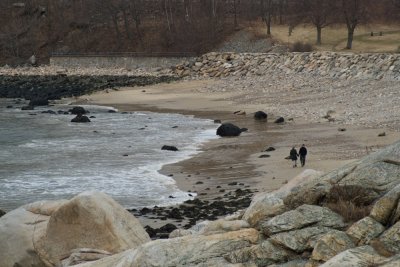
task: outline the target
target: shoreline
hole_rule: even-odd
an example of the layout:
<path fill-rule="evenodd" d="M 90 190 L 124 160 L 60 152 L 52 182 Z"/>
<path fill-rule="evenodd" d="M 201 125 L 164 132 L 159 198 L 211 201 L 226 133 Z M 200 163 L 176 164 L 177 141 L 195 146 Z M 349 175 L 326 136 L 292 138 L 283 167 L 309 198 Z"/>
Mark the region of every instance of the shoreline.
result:
<path fill-rule="evenodd" d="M 319 171 L 328 172 L 389 144 L 400 138 L 400 133 L 387 130 L 385 137 L 377 137 L 383 129 L 348 125 L 340 125 L 328 122 L 310 122 L 296 118 L 281 125 L 273 123 L 276 116 L 265 110 L 269 115 L 268 123 L 255 121 L 252 114 L 259 109 L 259 105 L 236 105 L 232 102 L 226 100 L 225 94 L 205 94 L 193 87 L 200 87 L 209 86 L 209 83 L 218 85 L 220 81 L 182 81 L 168 84 L 161 84 L 143 87 L 124 88 L 108 93 L 101 92 L 80 98 L 84 103 L 91 104 L 110 105 L 117 108 L 121 111 L 145 111 L 167 113 L 176 113 L 214 120 L 218 119 L 224 122 L 230 122 L 250 130 L 239 137 L 214 139 L 201 145 L 201 152 L 188 159 L 176 163 L 163 166 L 159 173 L 172 177 L 180 190 L 197 193 L 197 197 L 200 201 L 211 202 L 223 200 L 229 201 L 235 198 L 237 189 L 247 190 L 245 196 L 250 199 L 256 192 L 266 192 L 276 190 L 306 169 L 310 168 Z M 140 211 L 134 212 L 144 226 L 159 227 L 171 223 L 181 227 L 188 227 L 185 220 L 175 220 L 166 216 L 170 210 L 165 213 L 156 210 L 153 214 L 149 213 L 142 217 Z M 290 161 L 284 159 L 289 153 L 290 148 L 295 144 L 298 149 L 304 142 L 310 151 L 305 168 L 292 168 Z M 247 115 L 238 115 L 232 114 L 237 110 L 245 110 Z M 272 146 L 277 150 L 270 152 L 261 152 Z M 268 158 L 258 158 L 262 155 L 268 155 Z M 337 128 L 346 128 L 342 133 Z M 155 214 L 161 214 L 158 218 Z"/>

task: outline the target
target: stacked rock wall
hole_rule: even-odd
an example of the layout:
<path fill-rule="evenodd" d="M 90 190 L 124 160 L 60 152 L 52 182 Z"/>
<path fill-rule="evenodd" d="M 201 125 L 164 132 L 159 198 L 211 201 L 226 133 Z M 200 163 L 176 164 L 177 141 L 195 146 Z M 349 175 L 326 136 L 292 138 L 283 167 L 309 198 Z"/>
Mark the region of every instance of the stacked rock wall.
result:
<path fill-rule="evenodd" d="M 298 73 L 305 73 L 318 76 L 325 76 L 333 78 L 348 79 L 352 78 L 365 79 L 375 79 L 400 80 L 400 54 L 360 54 L 346 53 L 324 52 L 313 52 L 311 53 L 285 53 L 281 54 L 267 53 L 212 53 L 206 54 L 192 61 L 188 61 L 177 66 L 175 72 L 181 76 L 190 76 L 195 75 L 209 77 L 243 76 L 262 75 L 271 71 L 279 71 L 288 75 Z"/>

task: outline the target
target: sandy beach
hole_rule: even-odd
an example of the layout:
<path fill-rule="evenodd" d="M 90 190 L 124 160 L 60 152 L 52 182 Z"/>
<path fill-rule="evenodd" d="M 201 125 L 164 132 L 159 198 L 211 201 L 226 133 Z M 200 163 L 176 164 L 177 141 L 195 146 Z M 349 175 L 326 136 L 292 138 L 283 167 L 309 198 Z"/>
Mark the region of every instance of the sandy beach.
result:
<path fill-rule="evenodd" d="M 287 111 L 300 95 L 294 90 L 291 95 L 287 90 L 275 90 L 269 98 L 257 98 L 257 89 L 250 93 L 253 99 L 259 99 L 257 104 L 246 100 L 246 94 L 237 90 L 217 90 L 237 81 L 223 80 L 204 80 L 186 80 L 165 84 L 161 84 L 143 87 L 121 88 L 112 91 L 108 90 L 78 98 L 77 103 L 97 104 L 114 106 L 123 111 L 145 111 L 178 113 L 231 123 L 250 129 L 239 137 L 215 139 L 203 145 L 199 154 L 187 160 L 163 167 L 160 172 L 173 177 L 180 189 L 197 193 L 201 200 L 214 200 L 220 198 L 228 192 L 246 188 L 250 189 L 254 192 L 276 190 L 307 168 L 327 172 L 368 154 L 396 141 L 400 138 L 400 133 L 372 123 L 362 126 L 349 123 L 344 124 L 321 118 L 317 121 L 308 118 L 300 113 L 290 116 Z M 285 159 L 293 145 L 298 148 L 304 143 L 309 151 L 305 168 L 293 168 L 291 161 Z M 258 109 L 268 113 L 268 123 L 254 120 L 253 115 Z M 326 108 L 324 101 L 315 100 L 307 111 L 313 113 L 312 109 L 321 110 Z M 274 120 L 283 114 L 286 123 L 275 125 Z M 234 111 L 245 111 L 246 115 L 235 115 Z M 275 151 L 263 152 L 269 147 L 274 147 Z M 280 103 L 282 113 L 278 113 L 277 103 Z M 160 225 L 155 219 L 152 225 Z M 319 94 L 320 99 L 324 100 L 323 94 Z M 236 182 L 237 186 L 227 185 Z M 384 132 L 386 136 L 377 136 Z M 263 155 L 269 155 L 264 158 L 259 157 Z M 379 117 L 384 114 L 374 114 Z M 344 107 L 348 104 L 341 102 Z M 349 104 L 353 100 L 348 98 Z M 347 110 L 341 110 L 344 114 Z"/>

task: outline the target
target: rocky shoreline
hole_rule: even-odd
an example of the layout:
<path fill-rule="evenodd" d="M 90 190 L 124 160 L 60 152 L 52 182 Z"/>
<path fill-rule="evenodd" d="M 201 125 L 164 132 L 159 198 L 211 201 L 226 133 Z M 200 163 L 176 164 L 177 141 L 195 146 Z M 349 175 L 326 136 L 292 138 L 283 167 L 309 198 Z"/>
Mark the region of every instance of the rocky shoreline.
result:
<path fill-rule="evenodd" d="M 224 266 L 228 267 L 289 266 L 311 267 L 368 266 L 392 267 L 400 265 L 400 239 L 398 234 L 400 226 L 400 203 L 399 165 L 400 142 L 396 143 L 368 156 L 326 174 L 310 170 L 305 171 L 278 190 L 268 193 L 262 193 L 255 196 L 246 210 L 215 221 L 203 221 L 188 229 L 174 229 L 168 239 L 152 240 L 135 218 L 104 193 L 85 192 L 69 200 L 35 202 L 8 213 L 0 219 L 0 236 L 8 241 L 0 243 L 0 266 L 32 266 L 36 267 L 53 266 L 101 267 L 122 266 Z"/>
<path fill-rule="evenodd" d="M 139 76 L 117 75 L 95 75 L 91 76 L 58 74 L 60 75 L 0 75 L 0 98 L 24 98 L 28 100 L 57 100 L 66 97 L 70 97 L 79 96 L 92 93 L 99 90 L 130 86 L 142 86 L 160 83 L 164 83 L 179 80 L 176 76 L 167 75 L 151 76 Z"/>

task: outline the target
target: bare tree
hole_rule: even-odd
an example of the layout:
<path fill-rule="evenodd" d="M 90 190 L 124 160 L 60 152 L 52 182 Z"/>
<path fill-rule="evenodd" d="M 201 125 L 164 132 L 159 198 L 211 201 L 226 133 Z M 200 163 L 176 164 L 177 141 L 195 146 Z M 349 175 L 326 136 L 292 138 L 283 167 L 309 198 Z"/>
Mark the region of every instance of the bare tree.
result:
<path fill-rule="evenodd" d="M 354 31 L 358 25 L 367 21 L 367 17 L 368 13 L 367 10 L 368 4 L 368 0 L 342 0 L 341 6 L 342 14 L 344 18 L 348 31 L 348 35 L 346 49 L 351 49 L 354 37 Z"/>
<path fill-rule="evenodd" d="M 322 29 L 331 24 L 335 15 L 335 6 L 333 0 L 303 0 L 303 6 L 304 14 L 308 19 L 315 27 L 317 32 L 317 36 L 316 45 L 322 45 Z"/>
<path fill-rule="evenodd" d="M 277 4 L 277 0 L 260 0 L 260 5 L 261 17 L 264 22 L 265 22 L 267 29 L 267 35 L 270 36 L 271 34 L 271 27 L 272 19 L 276 12 Z"/>

